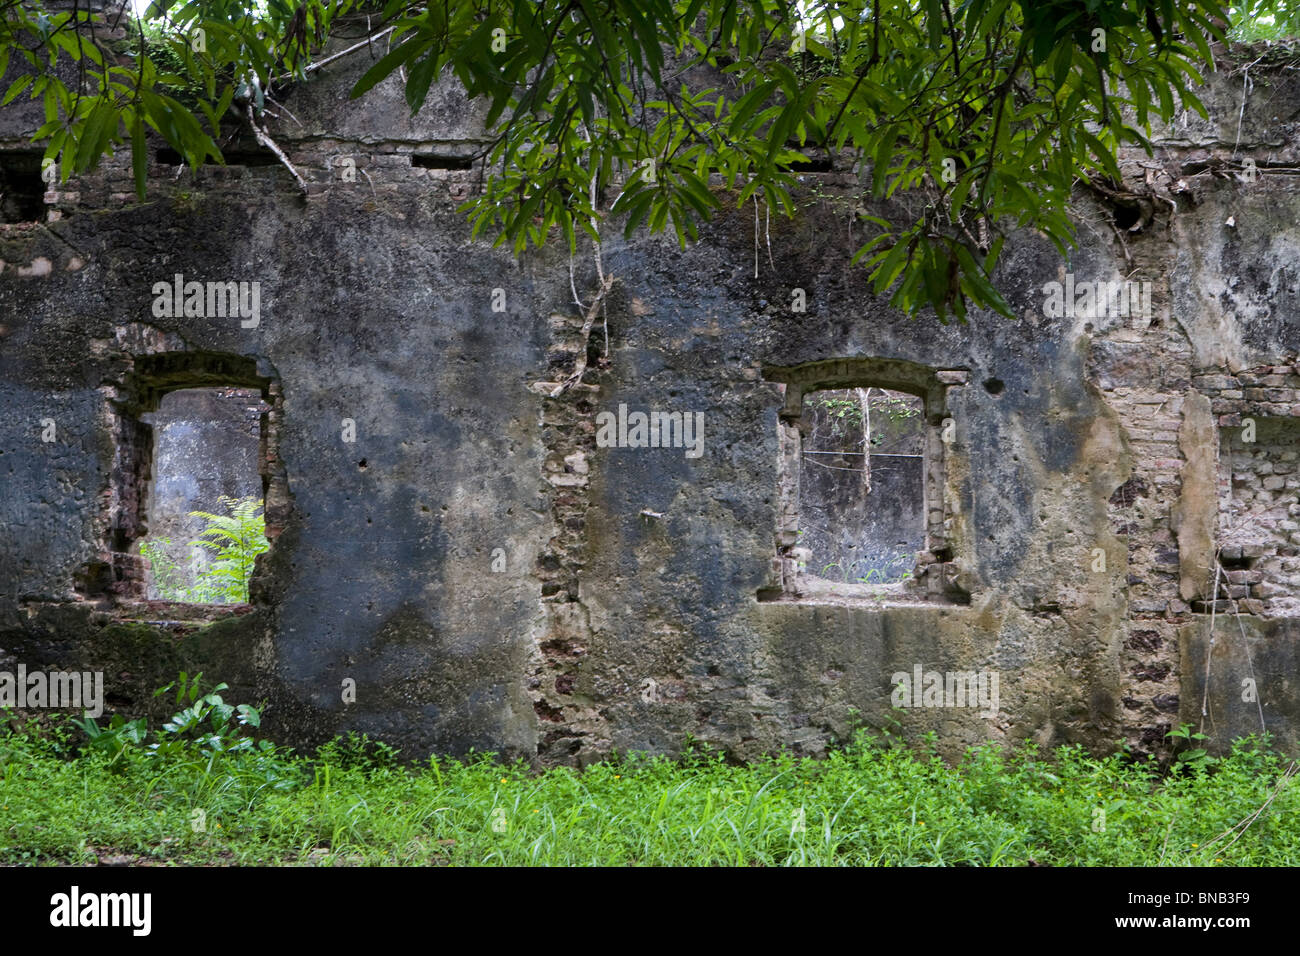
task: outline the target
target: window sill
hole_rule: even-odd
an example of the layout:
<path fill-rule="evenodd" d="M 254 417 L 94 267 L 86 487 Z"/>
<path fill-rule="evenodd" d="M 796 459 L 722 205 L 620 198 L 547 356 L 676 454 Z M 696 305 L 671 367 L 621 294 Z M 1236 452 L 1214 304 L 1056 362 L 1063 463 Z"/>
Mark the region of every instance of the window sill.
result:
<path fill-rule="evenodd" d="M 236 604 L 197 604 L 159 600 L 120 602 L 113 610 L 112 616 L 119 620 L 153 624 L 192 623 L 207 623 L 248 614 L 255 610 L 254 606 L 246 603 Z"/>
<path fill-rule="evenodd" d="M 921 589 L 920 583 L 914 579 L 878 584 L 851 582 L 839 582 L 801 573 L 786 590 L 771 588 L 760 591 L 758 598 L 761 603 L 810 604 L 853 607 L 883 608 L 894 607 L 946 607 L 959 606 L 965 602 L 934 596 Z"/>

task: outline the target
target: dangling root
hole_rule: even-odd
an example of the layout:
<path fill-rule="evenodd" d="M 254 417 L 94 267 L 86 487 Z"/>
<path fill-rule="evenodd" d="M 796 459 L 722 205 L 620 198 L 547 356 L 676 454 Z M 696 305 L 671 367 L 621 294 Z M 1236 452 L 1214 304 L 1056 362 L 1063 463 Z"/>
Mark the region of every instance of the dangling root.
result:
<path fill-rule="evenodd" d="M 586 312 L 581 333 L 581 345 L 573 373 L 549 393 L 549 397 L 556 398 L 565 391 L 580 383 L 587 367 L 588 344 L 595 317 L 600 311 L 603 300 L 611 289 L 615 280 L 613 274 L 607 274 Z"/>

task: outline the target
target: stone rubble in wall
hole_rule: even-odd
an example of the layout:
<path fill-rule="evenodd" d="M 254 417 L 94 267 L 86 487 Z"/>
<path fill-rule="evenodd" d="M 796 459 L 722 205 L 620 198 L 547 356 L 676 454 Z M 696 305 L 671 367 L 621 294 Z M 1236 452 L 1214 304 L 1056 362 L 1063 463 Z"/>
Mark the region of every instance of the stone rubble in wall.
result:
<path fill-rule="evenodd" d="M 585 563 L 586 517 L 589 506 L 590 458 L 596 450 L 593 395 L 600 386 L 582 382 L 550 399 L 556 383 L 565 379 L 576 361 L 578 349 L 587 347 L 581 333 L 584 319 L 579 315 L 553 314 L 548 321 L 553 338 L 548 350 L 551 382 L 534 383 L 532 390 L 544 396 L 540 405 L 542 441 L 546 450 L 543 493 L 550 499 L 554 532 L 538 557 L 536 575 L 540 579 L 544 621 L 527 686 L 538 718 L 537 760 L 547 763 L 577 762 L 588 753 L 598 753 L 607 748 L 610 735 L 605 719 L 598 711 L 576 700 L 574 693 L 592 638 L 588 609 L 583 605 L 581 578 Z"/>
<path fill-rule="evenodd" d="M 441 155 L 454 160 L 481 145 L 472 141 L 459 141 L 449 144 L 389 144 L 367 145 L 345 140 L 294 141 L 290 132 L 278 141 L 307 183 L 308 198 L 322 198 L 334 191 L 363 190 L 365 201 L 372 201 L 395 187 L 433 192 L 436 196 L 459 204 L 480 191 L 483 176 L 477 164 L 469 169 L 426 168 L 414 165 L 415 155 Z M 44 195 L 47 222 L 54 222 L 81 211 L 105 210 L 130 206 L 141 202 L 135 191 L 130 150 L 124 148 L 104 158 L 93 173 L 51 185 Z M 169 195 L 183 202 L 191 190 L 229 186 L 242 181 L 261 186 L 269 179 L 287 189 L 297 189 L 285 167 L 277 165 L 206 164 L 197 169 L 159 162 L 155 153 L 148 163 L 149 192 L 144 201 L 153 202 Z M 20 229 L 27 224 L 8 224 L 5 229 Z"/>
<path fill-rule="evenodd" d="M 1239 612 L 1269 617 L 1300 616 L 1300 366 L 1293 360 L 1233 372 L 1224 368 L 1199 370 L 1193 382 L 1210 397 L 1220 432 L 1218 541 L 1222 571 L 1215 612 Z M 1253 422 L 1254 442 L 1243 441 L 1248 422 Z M 1209 600 L 1195 603 L 1196 610 L 1211 611 Z"/>
<path fill-rule="evenodd" d="M 1132 452 L 1133 472 L 1111 495 L 1109 503 L 1112 532 L 1127 540 L 1128 621 L 1120 652 L 1120 723 L 1126 744 L 1135 752 L 1162 755 L 1170 750 L 1165 735 L 1176 721 L 1180 705 L 1178 627 L 1190 620 L 1190 606 L 1179 596 L 1180 558 L 1171 516 L 1180 497 L 1183 457 L 1178 443 L 1184 400 L 1190 382 L 1192 355 L 1188 341 L 1159 321 L 1146 328 L 1119 328 L 1107 335 L 1107 343 L 1120 349 L 1125 357 L 1104 375 L 1094 375 L 1105 401 L 1118 417 Z"/>

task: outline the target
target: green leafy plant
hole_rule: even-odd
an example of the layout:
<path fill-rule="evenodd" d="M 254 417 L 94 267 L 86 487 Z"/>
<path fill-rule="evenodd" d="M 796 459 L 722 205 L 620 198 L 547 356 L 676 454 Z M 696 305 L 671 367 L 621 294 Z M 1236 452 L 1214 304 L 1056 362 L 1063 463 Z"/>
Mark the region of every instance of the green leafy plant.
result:
<path fill-rule="evenodd" d="M 207 527 L 190 544 L 212 551 L 212 558 L 206 566 L 199 569 L 193 582 L 187 584 L 187 576 L 170 556 L 171 540 L 165 537 L 141 540 L 139 553 L 149 561 L 155 590 L 163 600 L 193 603 L 246 603 L 249 598 L 248 584 L 255 567 L 256 557 L 270 548 L 265 533 L 265 520 L 260 500 L 250 496 L 239 499 L 222 496 L 217 500 L 230 513 L 220 514 L 203 511 L 191 511 L 189 516 L 204 518 Z"/>
<path fill-rule="evenodd" d="M 145 717 L 129 720 L 115 713 L 103 728 L 96 719 L 88 716 L 71 719 L 70 723 L 87 734 L 86 750 L 107 754 L 111 770 L 120 769 L 128 751 L 137 751 L 152 757 L 175 756 L 190 748 L 216 753 L 265 751 L 274 746 L 270 742 L 245 736 L 243 730 L 260 728 L 260 710 L 250 704 L 230 705 L 219 694 L 229 686 L 221 682 L 208 691 L 203 690 L 201 672 L 192 676 L 182 671 L 177 680 L 157 689 L 152 696 L 156 698 L 176 689 L 176 704 L 186 704 L 161 726 L 153 743 L 148 743 L 149 733 Z"/>
<path fill-rule="evenodd" d="M 1184 747 L 1191 748 L 1179 750 L 1176 758 L 1178 763 L 1193 768 L 1203 768 L 1207 769 L 1216 763 L 1216 759 L 1210 756 L 1204 747 L 1190 747 L 1193 741 L 1198 743 L 1207 739 L 1207 735 L 1199 732 L 1193 733 L 1191 724 L 1180 724 L 1178 729 L 1169 731 L 1165 736 L 1175 741 L 1175 746 L 1180 740 Z"/>
<path fill-rule="evenodd" d="M 1273 42 L 1300 37 L 1300 4 L 1292 0 L 1247 0 L 1231 6 L 1232 22 L 1231 37 L 1246 42 L 1265 40 Z"/>
<path fill-rule="evenodd" d="M 256 557 L 268 549 L 261 500 L 251 497 L 236 500 L 222 495 L 218 502 L 225 504 L 230 513 L 225 515 L 193 510 L 189 515 L 207 520 L 207 526 L 192 543 L 213 551 L 213 559 L 203 574 L 203 584 L 213 596 L 210 600 L 214 603 L 246 603 L 249 597 L 248 583 L 254 569 Z"/>
<path fill-rule="evenodd" d="M 400 752 L 393 747 L 381 741 L 371 740 L 368 734 L 350 731 L 345 735 L 341 735 L 319 746 L 316 751 L 315 762 L 319 765 L 328 765 L 334 768 L 345 770 L 379 771 L 393 769 L 401 766 Z"/>
<path fill-rule="evenodd" d="M 196 678 L 183 680 L 177 716 L 156 737 L 180 743 L 156 751 L 128 741 L 117 769 L 90 745 L 75 756 L 43 740 L 50 728 L 30 722 L 23 728 L 0 720 L 0 802 L 4 808 L 0 860 L 6 863 L 94 863 L 89 851 L 188 864 L 716 865 L 1207 866 L 1293 865 L 1300 856 L 1300 793 L 1291 754 L 1270 748 L 1267 736 L 1236 741 L 1210 772 L 1161 771 L 1158 762 L 1116 754 L 1096 758 L 1076 744 L 1049 751 L 990 742 L 943 761 L 935 754 L 935 739 L 905 734 L 902 710 L 873 717 L 880 729 L 864 729 L 862 715 L 847 711 L 838 743 L 819 758 L 785 752 L 740 764 L 704 743 L 687 741 L 680 759 L 619 754 L 581 768 L 563 766 L 542 771 L 482 754 L 406 763 L 361 737 L 341 738 L 311 755 L 270 747 L 209 746 L 215 716 L 224 740 L 239 729 L 238 710 L 226 713 Z M 197 705 L 205 712 L 186 731 L 184 713 Z M 1099 808 L 1105 810 L 1105 831 L 1090 829 Z"/>
<path fill-rule="evenodd" d="M 893 556 L 881 565 L 869 568 L 864 576 L 856 578 L 859 582 L 868 583 L 886 583 L 909 579 L 912 575 L 910 568 L 915 560 L 915 555 L 903 553 Z"/>
<path fill-rule="evenodd" d="M 184 572 L 170 557 L 171 539 L 165 536 L 160 536 L 152 539 L 143 539 L 140 543 L 140 554 L 149 562 L 154 588 L 164 600 L 183 601 L 190 600 L 190 587 L 186 585 Z"/>
<path fill-rule="evenodd" d="M 822 569 L 821 576 L 826 577 L 828 571 L 835 570 L 844 582 L 849 582 L 860 561 L 854 560 L 852 561 L 837 561 L 826 564 Z"/>
<path fill-rule="evenodd" d="M 191 676 L 181 671 L 178 680 L 154 691 L 157 698 L 176 688 L 176 703 L 186 705 L 163 724 L 158 740 L 147 748 L 152 755 L 168 755 L 191 745 L 216 753 L 251 751 L 255 749 L 266 750 L 272 746 L 268 740 L 256 741 L 241 732 L 247 728 L 258 729 L 261 721 L 259 708 L 246 704 L 230 705 L 220 696 L 220 691 L 229 689 L 227 684 L 219 683 L 205 693 L 202 688 L 202 672 Z"/>
<path fill-rule="evenodd" d="M 87 748 L 107 755 L 109 759 L 109 770 L 116 771 L 122 769 L 125 755 L 128 749 L 142 745 L 147 735 L 147 721 L 143 718 L 128 720 L 120 714 L 114 714 L 102 729 L 94 718 L 87 716 L 71 719 L 70 723 L 83 731 L 88 736 Z"/>
<path fill-rule="evenodd" d="M 911 577 L 911 571 L 896 572 L 900 562 L 892 562 L 884 568 L 870 568 L 865 575 L 857 578 L 858 583 L 887 583 L 897 580 L 905 580 Z"/>
<path fill-rule="evenodd" d="M 856 389 L 856 394 L 839 391 L 828 391 L 805 400 L 805 405 L 817 411 L 825 420 L 828 438 L 835 439 L 861 434 L 863 439 L 854 446 L 870 452 L 894 440 L 914 434 L 921 411 L 918 403 L 874 388 Z M 869 416 L 870 421 L 864 420 L 864 413 Z M 874 427 L 878 422 L 882 427 Z"/>
<path fill-rule="evenodd" d="M 914 560 L 914 556 L 909 554 L 899 554 L 888 559 L 882 566 L 870 566 L 880 558 L 864 557 L 850 560 L 846 558 L 823 565 L 821 576 L 826 577 L 828 571 L 835 570 L 844 582 L 875 583 L 882 584 L 905 580 L 913 575 L 908 569 Z M 864 573 L 858 573 L 859 566 L 867 566 Z"/>
<path fill-rule="evenodd" d="M 828 397 L 811 399 L 811 403 L 825 409 L 832 426 L 832 434 L 843 434 L 850 430 L 859 431 L 862 427 L 862 411 L 861 402 L 856 399 Z M 871 413 L 883 413 L 893 422 L 902 422 L 917 417 L 920 413 L 919 409 L 906 401 L 895 396 L 884 395 L 871 398 Z M 878 445 L 883 441 L 883 436 L 875 436 L 871 443 Z"/>

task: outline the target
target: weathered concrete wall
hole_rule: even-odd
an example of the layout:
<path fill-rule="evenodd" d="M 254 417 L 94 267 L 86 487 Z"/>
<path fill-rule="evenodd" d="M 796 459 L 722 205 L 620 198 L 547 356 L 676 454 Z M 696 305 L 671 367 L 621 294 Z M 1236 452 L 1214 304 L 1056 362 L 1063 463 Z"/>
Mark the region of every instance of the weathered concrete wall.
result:
<path fill-rule="evenodd" d="M 1266 174 L 1252 184 L 1212 174 L 1236 145 L 1240 86 L 1219 79 L 1207 94 L 1215 118 L 1166 130 L 1151 174 L 1151 221 L 1119 243 L 1099 207 L 1080 197 L 1081 246 L 1067 266 L 1047 243 L 1020 235 L 1005 255 L 1001 278 L 1018 320 L 976 315 L 965 325 L 906 320 L 874 297 L 850 257 L 861 241 L 851 172 L 819 176 L 830 198 L 770 224 L 771 256 L 755 262 L 753 209 L 724 213 L 692 246 L 612 230 L 602 261 L 617 280 L 609 302 L 608 354 L 598 325 L 584 386 L 547 398 L 581 350 L 566 259 L 552 249 L 517 260 L 470 238 L 456 206 L 472 190 L 475 172 L 412 166 L 412 153 L 462 154 L 482 139 L 475 111 L 447 85 L 411 120 L 394 82 L 359 103 L 345 98 L 365 59 L 342 59 L 288 99 L 297 119 L 273 130 L 312 185 L 305 201 L 276 166 L 183 173 L 155 166 L 148 202 L 133 200 L 125 158 L 53 194 L 47 223 L 0 227 L 0 665 L 103 668 L 116 705 L 138 709 L 183 666 L 230 682 L 236 696 L 268 699 L 267 728 L 286 741 L 305 744 L 353 727 L 420 753 L 494 750 L 546 762 L 590 760 L 614 748 L 673 752 L 689 734 L 746 758 L 782 745 L 816 753 L 857 722 L 939 732 L 946 751 L 991 738 L 1160 750 L 1170 724 L 1199 720 L 1209 615 L 1197 611 L 1210 586 L 1180 594 L 1183 567 L 1211 567 L 1210 543 L 1178 529 L 1217 526 L 1218 447 L 1190 456 L 1178 441 L 1188 409 L 1200 406 L 1197 375 L 1296 364 L 1300 201 L 1294 177 L 1267 165 L 1296 162 L 1296 117 L 1274 115 L 1295 96 L 1290 75 L 1253 73 L 1237 155 L 1255 157 Z M 893 599 L 757 600 L 781 592 L 777 541 L 783 390 L 766 372 L 865 356 L 945 372 L 942 417 L 928 423 L 942 545 L 928 559 L 953 587 Z M 141 501 L 133 421 L 170 387 L 256 385 L 277 405 L 262 466 L 287 481 L 272 551 L 258 564 L 252 610 L 208 625 L 131 595 L 131 503 Z M 1266 725 L 1293 744 L 1300 727 L 1294 672 L 1295 623 L 1245 614 Z M 974 707 L 894 709 L 892 685 L 919 664 L 926 671 L 994 671 L 1001 677 L 997 713 L 982 718 Z M 704 451 L 601 446 L 595 416 L 627 408 L 704 413 Z M 1082 281 L 1134 278 L 1152 282 L 1151 316 L 1049 317 L 1042 286 L 1071 273 Z M 156 316 L 154 284 L 184 279 L 260 283 L 260 318 Z M 1232 617 L 1219 617 L 1208 680 L 1216 743 L 1260 726 L 1254 703 L 1243 704 Z M 0 141 L 16 147 L 32 118 L 22 110 L 0 114 Z M 580 294 L 596 287 L 591 260 L 576 263 Z M 807 290 L 807 312 L 790 311 L 793 288 Z M 240 381 L 214 381 L 222 367 L 239 368 Z M 367 174 L 345 180 L 346 157 Z"/>

